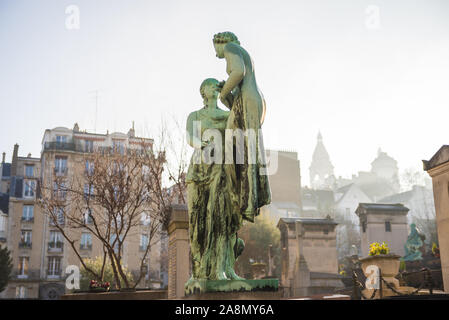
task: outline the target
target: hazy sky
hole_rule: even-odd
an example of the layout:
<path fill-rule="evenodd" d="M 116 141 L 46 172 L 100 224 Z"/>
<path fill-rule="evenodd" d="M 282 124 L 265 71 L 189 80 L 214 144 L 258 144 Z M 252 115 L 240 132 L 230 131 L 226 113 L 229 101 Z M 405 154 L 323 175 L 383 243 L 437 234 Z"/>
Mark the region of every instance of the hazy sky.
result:
<path fill-rule="evenodd" d="M 321 131 L 337 175 L 348 176 L 360 170 L 368 170 L 380 147 L 397 160 L 401 169 L 412 167 L 421 168 L 421 159 L 428 159 L 444 144 L 448 144 L 449 84 L 449 0 L 298 1 L 218 1 L 58 0 L 0 0 L 0 152 L 6 151 L 9 161 L 14 143 L 20 143 L 20 155 L 39 156 L 44 129 L 60 126 L 72 127 L 77 121 L 82 129 L 101 133 L 118 131 L 127 132 L 134 119 L 138 135 L 158 126 L 162 117 L 169 118 L 173 115 L 184 122 L 189 112 L 203 106 L 198 87 L 207 76 L 226 80 L 225 62 L 216 58 L 212 42 L 213 34 L 223 31 L 233 31 L 254 59 L 258 84 L 267 102 L 267 115 L 263 130 L 267 148 L 294 150 L 299 153 L 304 185 L 309 183 L 308 170 L 318 130 Z M 66 28 L 66 7 L 74 4 L 80 9 L 80 30 Z M 99 108 L 95 127 L 95 91 L 99 90 Z"/>

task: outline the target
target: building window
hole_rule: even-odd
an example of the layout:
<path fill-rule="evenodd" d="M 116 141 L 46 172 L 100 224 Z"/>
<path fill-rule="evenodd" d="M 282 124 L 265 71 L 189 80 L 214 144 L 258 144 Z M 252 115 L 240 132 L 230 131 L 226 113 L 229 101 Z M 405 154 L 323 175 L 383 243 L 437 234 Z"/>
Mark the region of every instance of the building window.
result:
<path fill-rule="evenodd" d="M 113 151 L 121 154 L 124 154 L 124 143 L 122 141 L 114 140 L 113 141 Z"/>
<path fill-rule="evenodd" d="M 92 175 L 94 170 L 94 162 L 89 160 L 86 160 L 85 163 L 85 173 L 88 175 Z"/>
<path fill-rule="evenodd" d="M 113 248 L 116 254 L 120 253 L 119 252 L 119 240 L 122 244 L 121 247 L 123 251 L 123 235 L 120 235 L 118 240 L 116 234 L 112 234 L 110 238 L 110 243 L 111 247 L 113 244 Z M 116 240 L 117 238 L 117 242 Z M 114 243 L 115 241 L 115 245 Z"/>
<path fill-rule="evenodd" d="M 147 234 L 141 234 L 140 241 L 140 250 L 143 251 L 147 250 L 147 248 L 149 244 L 149 238 Z"/>
<path fill-rule="evenodd" d="M 6 223 L 7 219 L 6 216 L 0 215 L 0 232 L 5 232 L 6 230 Z M 0 237 L 1 239 L 1 235 Z"/>
<path fill-rule="evenodd" d="M 84 224 L 91 224 L 93 223 L 92 212 L 90 208 L 86 209 L 86 210 L 84 214 Z"/>
<path fill-rule="evenodd" d="M 24 183 L 24 197 L 29 198 L 33 198 L 35 193 L 36 183 L 36 181 L 32 180 L 25 180 Z"/>
<path fill-rule="evenodd" d="M 61 232 L 57 231 L 50 231 L 50 240 L 48 244 L 48 246 L 49 250 L 56 251 L 62 251 L 63 247 L 63 238 Z"/>
<path fill-rule="evenodd" d="M 89 140 L 85 140 L 85 152 L 88 153 L 92 153 L 94 149 L 93 145 L 93 141 Z"/>
<path fill-rule="evenodd" d="M 55 173 L 61 175 L 67 173 L 67 157 L 57 157 L 59 156 L 55 157 Z"/>
<path fill-rule="evenodd" d="M 63 208 L 55 208 L 53 215 L 50 216 L 50 224 L 54 226 L 57 225 L 64 225 L 65 221 L 64 212 Z"/>
<path fill-rule="evenodd" d="M 26 297 L 26 287 L 24 286 L 17 286 L 16 289 L 16 298 L 19 299 L 25 299 Z"/>
<path fill-rule="evenodd" d="M 67 136 L 56 136 L 56 141 L 58 144 L 62 144 L 67 142 Z"/>
<path fill-rule="evenodd" d="M 149 213 L 143 212 L 141 215 L 141 223 L 145 226 L 146 226 L 150 225 L 151 221 L 151 218 Z"/>
<path fill-rule="evenodd" d="M 90 233 L 82 233 L 81 238 L 80 249 L 84 250 L 88 250 L 92 249 L 92 237 Z"/>
<path fill-rule="evenodd" d="M 28 177 L 34 177 L 34 165 L 25 165 L 25 176 Z"/>
<path fill-rule="evenodd" d="M 85 200 L 92 198 L 94 195 L 94 187 L 93 185 L 85 184 L 84 187 L 84 196 Z"/>
<path fill-rule="evenodd" d="M 22 217 L 22 221 L 29 221 L 27 222 L 33 221 L 34 217 L 34 206 L 32 205 L 24 205 L 23 208 Z"/>
<path fill-rule="evenodd" d="M 54 197 L 58 200 L 65 200 L 67 195 L 67 189 L 64 182 L 54 182 Z"/>
<path fill-rule="evenodd" d="M 49 257 L 48 264 L 47 276 L 53 277 L 60 276 L 61 272 L 61 257 Z"/>
<path fill-rule="evenodd" d="M 385 221 L 385 232 L 391 232 L 391 222 L 389 221 Z"/>
<path fill-rule="evenodd" d="M 20 278 L 26 278 L 28 275 L 28 269 L 29 261 L 29 257 L 19 257 L 18 276 Z"/>
<path fill-rule="evenodd" d="M 19 245 L 19 247 L 24 248 L 31 248 L 32 244 L 32 231 L 28 230 L 22 230 L 21 233 L 21 237 Z"/>

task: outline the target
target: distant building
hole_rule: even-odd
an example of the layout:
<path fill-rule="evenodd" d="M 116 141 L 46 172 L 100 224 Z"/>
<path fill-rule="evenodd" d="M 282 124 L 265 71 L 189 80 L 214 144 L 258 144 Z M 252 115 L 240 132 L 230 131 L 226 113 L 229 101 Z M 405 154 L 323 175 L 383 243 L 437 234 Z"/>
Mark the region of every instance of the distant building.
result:
<path fill-rule="evenodd" d="M 310 184 L 311 188 L 316 189 L 332 189 L 335 182 L 334 172 L 334 168 L 330 160 L 330 157 L 324 145 L 322 136 L 319 131 L 317 138 L 317 143 L 313 153 L 312 160 L 311 164 L 309 168 L 310 180 Z"/>
<path fill-rule="evenodd" d="M 426 237 L 425 241 L 430 247 L 433 242 L 438 242 L 437 238 L 436 221 L 434 198 L 432 190 L 424 186 L 415 185 L 411 190 L 386 197 L 379 200 L 379 203 L 389 203 L 387 204 L 399 203 L 404 204 L 410 210 L 407 216 L 408 218 L 408 224 L 414 223 Z"/>
<path fill-rule="evenodd" d="M 335 194 L 335 205 L 334 207 L 337 218 L 342 220 L 351 221 L 358 224 L 358 218 L 355 212 L 360 202 L 361 203 L 368 203 L 372 201 L 363 191 L 359 186 L 354 183 L 352 183 L 337 189 L 334 194 Z"/>
<path fill-rule="evenodd" d="M 331 190 L 316 190 L 304 187 L 301 192 L 303 208 L 302 217 L 313 217 L 317 218 L 319 217 L 323 218 L 329 215 L 334 218 L 335 212 L 335 205 L 334 192 Z"/>
<path fill-rule="evenodd" d="M 268 213 L 270 217 L 276 221 L 280 218 L 285 217 L 299 217 L 302 211 L 301 194 L 301 181 L 300 164 L 297 152 L 287 151 L 283 151 L 267 150 L 267 160 L 270 161 L 270 158 L 277 156 L 277 169 L 275 173 L 268 176 L 270 185 L 272 202 L 268 205 L 263 207 L 261 210 Z"/>
<path fill-rule="evenodd" d="M 370 244 L 376 242 L 380 243 L 385 242 L 387 243 L 392 253 L 402 256 L 404 255 L 404 246 L 408 237 L 407 216 L 409 209 L 401 204 L 388 204 L 366 203 L 360 203 L 356 211 L 360 221 L 361 239 L 361 246 L 362 256 L 368 256 Z"/>
<path fill-rule="evenodd" d="M 0 245 L 6 244 L 12 254 L 14 268 L 12 278 L 7 287 L 0 295 L 3 298 L 57 299 L 65 290 L 65 270 L 68 265 L 80 265 L 79 260 L 70 246 L 37 203 L 41 182 L 51 180 L 54 175 L 70 178 L 75 177 L 83 178 L 86 170 L 86 156 L 96 150 L 110 150 L 121 153 L 128 149 L 137 149 L 143 143 L 152 146 L 153 139 L 135 137 L 134 128 L 130 129 L 128 133 L 97 134 L 80 131 L 76 123 L 73 130 L 62 127 L 46 130 L 42 140 L 42 150 L 40 158 L 18 156 L 19 145 L 15 145 L 11 164 L 8 166 L 3 159 L 1 170 L 2 191 L 8 191 L 8 209 L 5 213 L 4 198 L 0 193 L 0 241 Z M 140 264 L 148 238 L 145 220 L 142 224 L 135 227 L 126 239 L 123 255 L 123 262 L 134 276 L 141 272 Z M 161 283 L 160 242 L 156 242 L 142 268 L 147 270 L 146 276 L 139 286 L 153 286 L 158 287 Z M 79 252 L 83 258 L 93 258 L 103 255 L 102 244 L 89 231 L 79 229 L 73 235 L 78 236 L 77 243 L 80 247 Z"/>
<path fill-rule="evenodd" d="M 379 199 L 398 193 L 400 189 L 400 185 L 399 183 L 397 161 L 379 149 L 377 158 L 371 163 L 371 171 L 359 171 L 357 175 L 353 175 L 351 179 L 344 179 L 340 177 L 336 181 L 336 185 L 340 188 L 352 183 L 358 186 L 363 193 L 374 202 L 379 201 Z"/>

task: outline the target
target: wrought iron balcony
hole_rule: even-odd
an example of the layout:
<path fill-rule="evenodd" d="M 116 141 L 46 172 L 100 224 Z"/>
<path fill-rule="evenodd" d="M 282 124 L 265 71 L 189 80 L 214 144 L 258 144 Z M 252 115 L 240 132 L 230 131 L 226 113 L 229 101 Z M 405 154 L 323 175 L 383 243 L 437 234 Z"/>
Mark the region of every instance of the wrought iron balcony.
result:
<path fill-rule="evenodd" d="M 54 170 L 55 175 L 60 176 L 66 176 L 68 171 L 68 168 L 66 167 L 55 167 Z"/>
<path fill-rule="evenodd" d="M 22 217 L 21 220 L 22 222 L 29 223 L 33 223 L 34 221 L 34 217 Z"/>
<path fill-rule="evenodd" d="M 80 244 L 80 250 L 92 250 L 92 244 Z"/>
<path fill-rule="evenodd" d="M 60 278 L 62 273 L 62 270 L 61 269 L 55 270 L 47 270 L 49 269 L 46 270 L 47 278 Z"/>
<path fill-rule="evenodd" d="M 60 142 L 54 141 L 52 142 L 45 142 L 44 147 L 44 151 L 56 151 L 54 150 L 61 151 L 77 151 L 76 144 L 73 142 Z"/>
<path fill-rule="evenodd" d="M 48 245 L 48 251 L 51 252 L 62 252 L 63 250 L 63 246 L 64 246 L 63 242 L 59 241 L 55 242 L 49 242 Z"/>
<path fill-rule="evenodd" d="M 30 249 L 32 248 L 32 243 L 30 242 L 19 242 L 19 248 Z"/>

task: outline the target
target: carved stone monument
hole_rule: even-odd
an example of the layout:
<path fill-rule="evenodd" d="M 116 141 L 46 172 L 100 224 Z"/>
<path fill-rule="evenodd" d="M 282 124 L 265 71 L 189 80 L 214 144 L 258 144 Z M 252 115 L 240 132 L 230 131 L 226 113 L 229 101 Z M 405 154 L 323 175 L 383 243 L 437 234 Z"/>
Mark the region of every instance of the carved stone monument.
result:
<path fill-rule="evenodd" d="M 284 297 L 295 297 L 326 293 L 332 293 L 337 289 L 342 288 L 343 284 L 341 278 L 338 274 L 338 264 L 336 244 L 336 222 L 329 218 L 322 219 L 298 218 L 281 218 L 278 223 L 278 227 L 281 233 L 281 243 L 282 255 L 281 259 L 282 267 L 282 272 L 281 283 L 284 290 Z"/>

